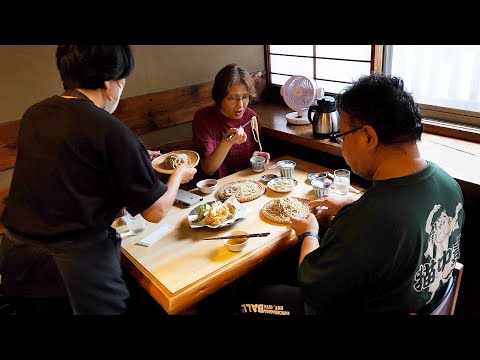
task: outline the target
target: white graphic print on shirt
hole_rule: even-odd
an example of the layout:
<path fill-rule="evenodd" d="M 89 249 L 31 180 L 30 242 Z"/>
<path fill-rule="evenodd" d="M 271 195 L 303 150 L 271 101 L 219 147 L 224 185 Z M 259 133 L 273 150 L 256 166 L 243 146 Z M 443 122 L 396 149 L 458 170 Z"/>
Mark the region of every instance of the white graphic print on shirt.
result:
<path fill-rule="evenodd" d="M 428 246 L 424 254 L 426 262 L 420 265 L 415 276 L 414 288 L 418 292 L 427 287 L 431 295 L 427 303 L 431 301 L 433 297 L 440 285 L 440 281 L 445 282 L 453 269 L 459 256 L 459 235 L 450 249 L 449 246 L 449 239 L 454 230 L 459 228 L 458 219 L 458 215 L 463 206 L 459 202 L 456 207 L 456 212 L 454 217 L 449 217 L 445 209 L 434 219 L 435 214 L 440 210 L 441 205 L 435 205 L 428 216 L 425 229 L 429 236 Z"/>

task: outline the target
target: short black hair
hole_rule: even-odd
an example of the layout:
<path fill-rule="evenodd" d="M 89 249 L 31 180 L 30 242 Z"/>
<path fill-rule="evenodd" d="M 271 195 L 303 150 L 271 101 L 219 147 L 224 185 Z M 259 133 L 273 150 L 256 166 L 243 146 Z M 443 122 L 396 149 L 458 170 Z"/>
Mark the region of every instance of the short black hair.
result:
<path fill-rule="evenodd" d="M 215 78 L 214 84 L 212 90 L 212 97 L 217 107 L 220 107 L 222 101 L 228 94 L 228 90 L 231 85 L 242 84 L 246 86 L 250 97 L 252 99 L 256 97 L 256 90 L 253 78 L 248 71 L 241 66 L 233 63 L 227 65 L 218 72 Z"/>
<path fill-rule="evenodd" d="M 380 73 L 375 73 L 361 77 L 337 96 L 337 102 L 338 110 L 347 112 L 355 126 L 368 125 L 372 126 L 377 133 L 380 143 L 391 144 L 415 141 L 420 140 L 423 129 L 421 121 L 422 115 L 411 94 L 404 89 L 404 83 L 401 78 Z"/>
<path fill-rule="evenodd" d="M 58 45 L 56 52 L 56 60 L 58 69 L 60 73 L 64 89 L 73 89 L 78 88 L 93 89 L 104 88 L 104 81 L 117 80 L 128 77 L 134 68 L 134 61 L 132 51 L 128 45 Z"/>

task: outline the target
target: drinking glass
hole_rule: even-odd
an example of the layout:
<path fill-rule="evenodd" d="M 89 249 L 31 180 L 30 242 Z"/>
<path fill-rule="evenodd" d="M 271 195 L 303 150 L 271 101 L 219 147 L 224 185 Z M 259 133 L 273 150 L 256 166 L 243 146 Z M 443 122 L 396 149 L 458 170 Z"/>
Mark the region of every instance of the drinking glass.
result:
<path fill-rule="evenodd" d="M 347 195 L 349 191 L 350 181 L 350 171 L 345 169 L 339 169 L 334 171 L 334 183 L 335 193 L 342 195 Z"/>

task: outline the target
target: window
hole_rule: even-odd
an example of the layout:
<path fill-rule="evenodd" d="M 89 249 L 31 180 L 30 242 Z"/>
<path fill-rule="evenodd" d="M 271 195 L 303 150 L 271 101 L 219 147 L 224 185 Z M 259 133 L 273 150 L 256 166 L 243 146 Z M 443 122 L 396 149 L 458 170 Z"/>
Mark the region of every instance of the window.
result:
<path fill-rule="evenodd" d="M 268 67 L 267 72 L 271 85 L 279 87 L 292 75 L 303 75 L 315 79 L 317 85 L 324 88 L 325 93 L 336 94 L 362 75 L 366 75 L 373 71 L 380 71 L 399 76 L 404 80 L 407 91 L 411 92 L 421 109 L 425 120 L 433 119 L 470 126 L 480 126 L 480 46 L 471 45 L 347 45 L 267 45 L 266 50 Z"/>
<path fill-rule="evenodd" d="M 331 93 L 336 94 L 358 77 L 365 74 L 369 74 L 372 69 L 372 45 L 270 45 L 268 50 L 270 67 L 269 71 L 271 84 L 282 85 L 293 75 L 303 75 L 314 79 L 319 87 L 322 87 L 326 93 Z"/>
<path fill-rule="evenodd" d="M 425 117 L 440 119 L 475 125 L 480 125 L 480 46 L 472 45 L 390 45 L 385 47 L 385 72 L 399 76 L 404 80 L 406 89 L 413 94 L 414 98 L 419 105 Z"/>

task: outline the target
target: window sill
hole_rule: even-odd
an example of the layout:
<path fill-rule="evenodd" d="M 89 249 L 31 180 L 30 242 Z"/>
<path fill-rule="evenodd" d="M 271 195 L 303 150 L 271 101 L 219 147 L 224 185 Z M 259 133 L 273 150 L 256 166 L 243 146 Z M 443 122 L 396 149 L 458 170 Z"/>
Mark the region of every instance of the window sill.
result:
<path fill-rule="evenodd" d="M 439 165 L 457 180 L 473 184 L 480 190 L 480 145 L 480 141 L 465 140 L 452 136 L 453 130 L 448 130 L 449 137 L 443 134 L 434 134 L 430 127 L 426 124 L 419 147 L 422 157 Z M 285 115 L 293 110 L 284 105 L 264 102 L 252 106 L 259 116 L 264 134 L 283 141 L 289 142 L 338 156 L 342 156 L 340 146 L 325 139 L 318 139 L 313 136 L 311 125 L 292 125 L 287 123 Z M 480 139 L 480 134 L 472 134 L 473 139 Z M 459 130 L 455 133 L 459 136 Z"/>
<path fill-rule="evenodd" d="M 472 126 L 457 124 L 445 121 L 423 118 L 422 123 L 424 128 L 424 132 L 447 137 L 459 139 L 472 142 L 480 143 L 480 128 Z"/>

